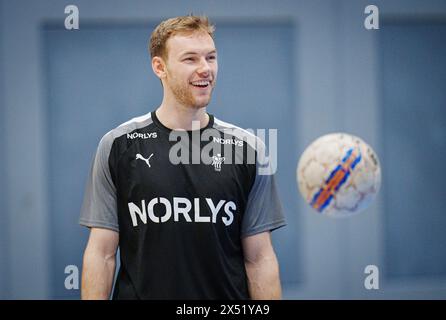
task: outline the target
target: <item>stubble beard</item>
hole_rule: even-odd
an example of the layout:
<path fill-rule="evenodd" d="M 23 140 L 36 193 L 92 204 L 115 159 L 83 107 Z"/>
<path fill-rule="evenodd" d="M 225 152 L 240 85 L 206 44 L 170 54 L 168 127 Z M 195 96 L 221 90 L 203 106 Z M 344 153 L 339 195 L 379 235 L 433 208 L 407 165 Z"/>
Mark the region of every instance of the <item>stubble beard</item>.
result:
<path fill-rule="evenodd" d="M 214 87 L 212 86 L 211 91 L 208 98 L 199 102 L 195 98 L 192 92 L 192 89 L 189 84 L 183 84 L 173 81 L 168 84 L 171 91 L 177 101 L 183 105 L 187 107 L 192 107 L 190 108 L 198 109 L 206 107 L 210 102 L 210 101 Z"/>

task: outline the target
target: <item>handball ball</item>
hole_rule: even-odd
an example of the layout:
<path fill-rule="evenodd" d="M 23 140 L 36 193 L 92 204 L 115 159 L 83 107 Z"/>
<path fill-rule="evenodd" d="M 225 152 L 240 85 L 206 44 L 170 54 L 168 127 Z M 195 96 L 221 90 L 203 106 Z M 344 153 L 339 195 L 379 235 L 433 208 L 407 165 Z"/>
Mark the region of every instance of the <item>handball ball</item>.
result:
<path fill-rule="evenodd" d="M 381 171 L 378 157 L 371 147 L 358 137 L 344 133 L 331 133 L 317 139 L 307 147 L 300 158 L 297 168 L 297 180 L 300 193 L 308 204 L 315 210 L 321 214 L 334 217 L 340 217 L 349 216 L 360 212 L 367 208 L 373 200 L 378 192 L 381 182 Z"/>

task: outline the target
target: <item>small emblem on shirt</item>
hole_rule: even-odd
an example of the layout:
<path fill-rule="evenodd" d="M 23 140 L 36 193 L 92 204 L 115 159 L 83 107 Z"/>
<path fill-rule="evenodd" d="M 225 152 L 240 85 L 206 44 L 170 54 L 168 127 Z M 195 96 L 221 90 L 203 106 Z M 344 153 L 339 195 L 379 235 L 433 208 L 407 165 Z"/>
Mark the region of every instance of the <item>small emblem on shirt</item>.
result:
<path fill-rule="evenodd" d="M 225 139 L 218 137 L 213 137 L 213 141 L 220 144 L 229 145 L 235 145 L 241 147 L 243 146 L 243 140 L 233 139 L 235 138 L 229 138 Z"/>
<path fill-rule="evenodd" d="M 221 171 L 221 164 L 224 162 L 225 158 L 226 157 L 221 157 L 221 154 L 217 154 L 217 156 L 213 156 L 213 160 L 212 164 L 214 167 L 216 172 L 217 171 Z"/>
<path fill-rule="evenodd" d="M 136 157 L 137 161 L 139 159 L 143 161 L 150 167 L 151 167 L 150 162 L 149 162 L 151 157 L 153 156 L 153 152 L 147 159 L 142 156 L 142 155 L 138 153 L 137 155 L 136 153 Z"/>
<path fill-rule="evenodd" d="M 132 132 L 134 133 L 127 133 L 127 139 L 134 139 L 138 138 L 143 139 L 157 138 L 157 134 L 156 132 L 146 133 Z"/>

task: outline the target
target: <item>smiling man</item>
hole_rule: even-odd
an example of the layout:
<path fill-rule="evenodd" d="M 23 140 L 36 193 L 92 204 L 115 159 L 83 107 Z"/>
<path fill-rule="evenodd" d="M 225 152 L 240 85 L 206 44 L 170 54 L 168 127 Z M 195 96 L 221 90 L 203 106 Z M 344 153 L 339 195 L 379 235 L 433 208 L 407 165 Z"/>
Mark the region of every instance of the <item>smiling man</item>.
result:
<path fill-rule="evenodd" d="M 217 53 L 213 38 L 214 28 L 206 17 L 186 16 L 165 20 L 153 31 L 149 45 L 153 71 L 161 82 L 164 94 L 161 105 L 154 111 L 126 122 L 106 134 L 100 141 L 88 180 L 79 223 L 90 228 L 90 237 L 84 253 L 81 294 L 83 299 L 108 299 L 113 285 L 116 251 L 120 248 L 120 267 L 113 295 L 114 299 L 280 299 L 281 295 L 278 263 L 271 242 L 270 231 L 286 225 L 272 174 L 260 174 L 258 168 L 265 151 L 264 145 L 258 138 L 235 126 L 219 120 L 206 111 L 216 84 L 218 70 Z M 199 144 L 211 144 L 217 151 L 223 144 L 227 149 L 210 155 L 213 163 L 173 163 L 171 150 L 174 143 L 170 137 L 179 131 L 189 137 L 211 130 L 208 141 L 199 140 Z M 231 156 L 242 157 L 251 152 L 257 160 L 253 163 L 243 159 L 235 164 Z"/>

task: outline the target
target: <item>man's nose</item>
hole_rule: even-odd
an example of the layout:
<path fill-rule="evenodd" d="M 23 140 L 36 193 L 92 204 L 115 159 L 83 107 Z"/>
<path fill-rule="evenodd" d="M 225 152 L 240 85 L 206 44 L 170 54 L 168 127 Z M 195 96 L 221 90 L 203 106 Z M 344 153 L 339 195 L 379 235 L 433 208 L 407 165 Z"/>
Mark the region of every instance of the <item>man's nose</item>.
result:
<path fill-rule="evenodd" d="M 209 64 L 205 58 L 203 58 L 200 60 L 200 64 L 198 69 L 197 70 L 198 73 L 202 75 L 207 76 L 209 73 L 210 72 L 210 68 Z"/>

